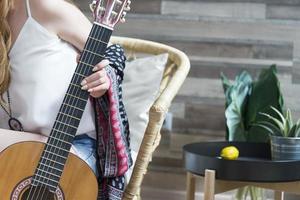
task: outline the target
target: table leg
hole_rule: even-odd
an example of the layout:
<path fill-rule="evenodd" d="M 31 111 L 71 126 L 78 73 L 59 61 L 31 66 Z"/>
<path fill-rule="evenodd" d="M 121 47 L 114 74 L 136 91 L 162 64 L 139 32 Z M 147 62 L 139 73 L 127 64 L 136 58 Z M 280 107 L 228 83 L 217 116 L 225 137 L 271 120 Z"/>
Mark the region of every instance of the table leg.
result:
<path fill-rule="evenodd" d="M 284 200 L 284 192 L 282 191 L 274 191 L 274 200 Z"/>
<path fill-rule="evenodd" d="M 186 188 L 187 186 L 186 190 L 187 194 L 186 192 L 186 200 L 195 200 L 195 177 L 192 173 L 188 172 L 187 173 L 187 180 L 186 184 L 187 182 Z"/>
<path fill-rule="evenodd" d="M 204 200 L 214 200 L 215 196 L 215 171 L 213 170 L 205 170 L 204 187 Z"/>

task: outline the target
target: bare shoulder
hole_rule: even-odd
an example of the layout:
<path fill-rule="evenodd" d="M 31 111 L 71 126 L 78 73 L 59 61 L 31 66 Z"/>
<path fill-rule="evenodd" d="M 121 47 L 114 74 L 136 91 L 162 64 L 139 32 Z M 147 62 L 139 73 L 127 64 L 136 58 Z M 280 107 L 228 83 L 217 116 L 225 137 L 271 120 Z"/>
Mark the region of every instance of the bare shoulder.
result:
<path fill-rule="evenodd" d="M 62 18 L 67 17 L 70 12 L 80 12 L 78 8 L 72 4 L 64 0 L 28 0 L 30 1 L 30 5 L 32 12 L 33 16 L 40 20 L 44 21 L 44 22 L 56 20 L 58 18 Z"/>
<path fill-rule="evenodd" d="M 78 48 L 79 50 L 83 48 L 85 42 L 89 32 L 91 28 L 91 23 L 87 18 L 76 6 L 69 2 L 65 0 L 29 0 L 32 12 L 32 16 L 46 28 L 50 31 L 56 34 L 61 38 L 65 40 Z"/>

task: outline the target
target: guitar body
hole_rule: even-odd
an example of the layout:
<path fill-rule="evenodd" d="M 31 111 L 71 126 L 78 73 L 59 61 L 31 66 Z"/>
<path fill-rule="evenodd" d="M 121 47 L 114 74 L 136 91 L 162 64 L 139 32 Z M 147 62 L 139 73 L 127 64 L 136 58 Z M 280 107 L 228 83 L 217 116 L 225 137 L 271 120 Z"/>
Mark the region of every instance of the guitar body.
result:
<path fill-rule="evenodd" d="M 45 144 L 38 142 L 22 142 L 10 146 L 2 152 L 0 154 L 0 194 L 1 200 L 26 200 L 26 195 L 28 195 L 30 184 L 30 177 L 32 177 L 39 161 Z M 59 187 L 56 191 L 56 194 L 51 197 L 46 198 L 31 198 L 27 200 L 92 200 L 97 199 L 98 190 L 96 178 L 92 171 L 87 164 L 76 156 L 70 153 L 67 160 L 63 173 L 61 177 Z"/>

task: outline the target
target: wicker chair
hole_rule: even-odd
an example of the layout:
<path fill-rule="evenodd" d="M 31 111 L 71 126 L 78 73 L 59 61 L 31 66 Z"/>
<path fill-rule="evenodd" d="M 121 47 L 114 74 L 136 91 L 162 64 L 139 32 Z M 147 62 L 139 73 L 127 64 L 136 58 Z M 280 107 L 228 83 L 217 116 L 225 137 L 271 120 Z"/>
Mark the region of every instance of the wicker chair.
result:
<path fill-rule="evenodd" d="M 112 37 L 111 42 L 121 44 L 125 49 L 127 55 L 134 55 L 138 53 L 154 54 L 169 53 L 169 59 L 167 67 L 166 67 L 160 87 L 159 95 L 149 112 L 149 121 L 137 158 L 130 181 L 127 186 L 123 199 L 125 200 L 140 199 L 140 188 L 145 174 L 146 174 L 148 165 L 152 158 L 152 154 L 158 145 L 161 137 L 160 132 L 165 116 L 170 106 L 171 102 L 175 96 L 185 79 L 189 71 L 190 66 L 190 62 L 187 56 L 182 52 L 169 46 L 154 42 L 132 38 L 120 37 Z"/>

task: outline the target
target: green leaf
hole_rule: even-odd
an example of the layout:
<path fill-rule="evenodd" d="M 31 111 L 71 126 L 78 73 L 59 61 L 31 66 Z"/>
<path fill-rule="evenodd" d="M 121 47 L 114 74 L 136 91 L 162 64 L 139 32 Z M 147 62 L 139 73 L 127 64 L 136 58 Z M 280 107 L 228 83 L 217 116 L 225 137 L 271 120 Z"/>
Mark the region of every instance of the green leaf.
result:
<path fill-rule="evenodd" d="M 296 131 L 295 129 L 294 137 L 299 137 L 300 135 L 300 120 L 298 120 L 298 121 L 295 126 L 296 126 Z"/>
<path fill-rule="evenodd" d="M 294 137 L 299 137 L 300 135 L 300 127 L 297 127 L 295 131 L 295 133 Z"/>
<path fill-rule="evenodd" d="M 265 116 L 272 120 L 275 124 L 279 127 L 280 131 L 284 133 L 285 126 L 284 126 L 283 122 L 282 122 L 276 118 L 268 114 L 264 113 L 260 113 L 260 114 Z"/>
<path fill-rule="evenodd" d="M 258 113 L 265 113 L 272 116 L 275 114 L 275 111 L 270 108 L 270 106 L 274 107 L 282 113 L 283 99 L 280 89 L 280 84 L 276 76 L 276 66 L 272 65 L 269 69 L 262 70 L 259 77 L 257 81 L 252 84 L 252 91 L 249 97 L 244 119 L 245 129 L 248 130 L 248 140 L 259 142 L 267 142 L 269 138 L 267 130 L 257 129 L 259 128 L 251 125 L 260 121 L 265 121 L 274 122 L 266 115 L 258 115 Z M 275 118 L 279 119 L 279 116 L 275 117 Z"/>
<path fill-rule="evenodd" d="M 223 73 L 222 71 L 221 74 L 221 78 L 224 92 L 226 101 L 225 106 L 225 108 L 227 108 L 229 104 L 230 104 L 232 100 L 230 95 L 233 87 L 229 80 Z"/>
<path fill-rule="evenodd" d="M 256 124 L 254 125 L 262 128 L 266 130 L 271 134 L 269 135 L 276 135 L 276 134 L 272 129 L 265 125 L 261 124 Z"/>
<path fill-rule="evenodd" d="M 296 131 L 297 125 L 294 125 L 290 130 L 287 135 L 287 137 L 295 137 L 296 133 Z"/>
<path fill-rule="evenodd" d="M 232 85 L 229 80 L 224 74 L 222 71 L 220 77 L 221 75 L 221 77 L 223 88 L 225 94 L 226 92 Z"/>
<path fill-rule="evenodd" d="M 245 131 L 244 127 L 243 120 L 244 101 L 247 95 L 249 90 L 249 86 L 242 83 L 241 83 L 234 89 L 233 89 L 231 94 L 232 100 L 231 104 L 228 106 L 225 112 L 226 119 L 226 123 L 228 130 L 228 140 L 231 141 L 246 141 L 246 137 L 244 133 Z"/>
<path fill-rule="evenodd" d="M 289 133 L 293 126 L 294 126 L 292 116 L 290 109 L 287 109 L 286 114 L 286 129 L 288 133 L 289 136 Z"/>
<path fill-rule="evenodd" d="M 274 110 L 280 118 L 283 125 L 285 125 L 286 119 L 281 112 L 276 109 L 275 107 L 271 106 L 270 106 L 272 110 Z"/>
<path fill-rule="evenodd" d="M 272 130 L 273 135 L 278 136 L 283 136 L 281 131 L 277 126 L 270 122 L 266 121 L 261 121 L 263 122 L 260 122 L 256 124 L 254 124 L 254 126 L 261 125 L 267 126 L 268 128 Z"/>
<path fill-rule="evenodd" d="M 226 112 L 225 110 L 226 122 L 227 132 L 226 139 L 230 141 L 245 141 L 246 139 L 244 125 L 244 120 L 245 100 L 249 93 L 251 85 L 252 80 L 250 75 L 246 72 L 242 72 L 239 76 L 236 77 L 235 82 L 230 86 L 229 81 L 223 74 L 222 77 L 226 100 Z"/>

